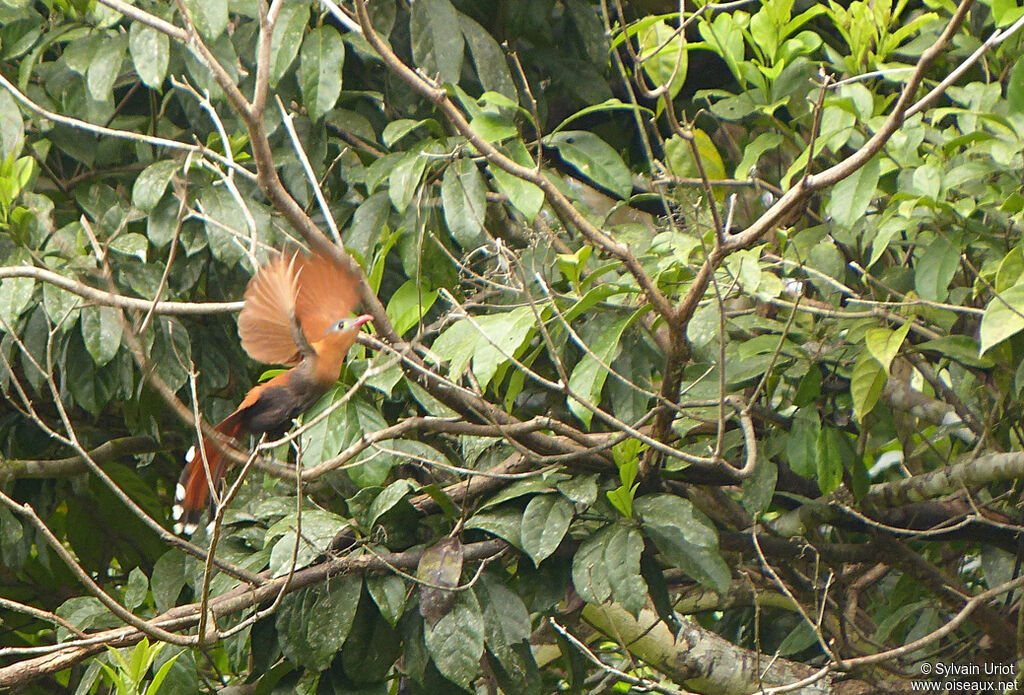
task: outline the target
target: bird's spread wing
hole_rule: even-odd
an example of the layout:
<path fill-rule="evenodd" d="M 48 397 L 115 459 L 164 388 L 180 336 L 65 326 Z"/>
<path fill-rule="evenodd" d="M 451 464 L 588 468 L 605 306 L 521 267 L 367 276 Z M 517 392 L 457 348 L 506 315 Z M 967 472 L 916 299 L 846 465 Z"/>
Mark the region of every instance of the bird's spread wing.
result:
<path fill-rule="evenodd" d="M 309 344 L 321 339 L 332 324 L 350 313 L 356 302 L 356 280 L 350 273 L 329 259 L 318 255 L 311 258 L 300 252 L 289 252 L 278 255 L 262 266 L 250 282 L 244 297 L 244 307 L 239 317 L 239 333 L 243 347 L 252 358 L 265 363 L 292 365 L 298 363 L 303 355 L 310 350 Z"/>
<path fill-rule="evenodd" d="M 279 254 L 261 267 L 250 281 L 244 297 L 244 306 L 239 318 L 239 333 L 244 350 L 256 360 L 267 363 L 290 365 L 299 362 L 300 350 L 293 337 L 292 329 L 295 313 L 295 302 L 299 291 L 297 262 L 302 256 L 298 254 Z"/>
<path fill-rule="evenodd" d="M 332 324 L 350 315 L 358 301 L 357 288 L 358 280 L 347 270 L 329 258 L 319 255 L 309 257 L 300 254 L 296 258 L 299 269 L 299 290 L 295 304 L 295 313 L 306 339 L 311 343 L 322 340 Z"/>

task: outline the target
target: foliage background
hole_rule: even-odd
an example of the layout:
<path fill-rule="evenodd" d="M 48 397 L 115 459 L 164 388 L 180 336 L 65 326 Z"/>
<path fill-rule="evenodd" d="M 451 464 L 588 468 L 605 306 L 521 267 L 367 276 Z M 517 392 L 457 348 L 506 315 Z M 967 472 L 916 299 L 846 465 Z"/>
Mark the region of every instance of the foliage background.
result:
<path fill-rule="evenodd" d="M 251 692 L 256 693 L 623 692 L 632 684 L 670 693 L 904 690 L 923 662 L 1016 664 L 1021 651 L 1020 586 L 1024 268 L 1021 243 L 1024 70 L 1019 63 L 1023 9 L 1002 0 L 687 3 L 560 0 L 281 1 L 5 0 L 0 6 L 0 383 L 0 684 L 24 692 Z M 200 427 L 227 414 L 263 372 L 239 350 L 234 319 L 248 277 L 273 249 L 299 244 L 361 267 L 363 308 L 376 316 L 337 386 L 284 442 L 261 444 L 218 510 L 213 528 L 190 541 L 169 534 L 168 513 L 181 455 Z"/>

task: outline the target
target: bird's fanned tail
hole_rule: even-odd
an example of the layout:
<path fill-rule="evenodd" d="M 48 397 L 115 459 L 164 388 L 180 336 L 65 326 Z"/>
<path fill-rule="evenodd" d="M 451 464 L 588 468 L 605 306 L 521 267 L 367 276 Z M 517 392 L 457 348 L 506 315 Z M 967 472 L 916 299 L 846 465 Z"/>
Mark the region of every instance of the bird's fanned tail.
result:
<path fill-rule="evenodd" d="M 186 464 L 176 486 L 172 517 L 174 521 L 173 531 L 177 534 L 191 535 L 197 530 L 203 511 L 209 508 L 208 502 L 210 487 L 202 455 L 196 447 L 192 446 L 185 455 Z M 205 436 L 202 442 L 213 488 L 219 490 L 227 467 L 224 452 Z M 242 428 L 242 411 L 236 411 L 219 423 L 214 429 L 229 439 L 237 437 Z"/>

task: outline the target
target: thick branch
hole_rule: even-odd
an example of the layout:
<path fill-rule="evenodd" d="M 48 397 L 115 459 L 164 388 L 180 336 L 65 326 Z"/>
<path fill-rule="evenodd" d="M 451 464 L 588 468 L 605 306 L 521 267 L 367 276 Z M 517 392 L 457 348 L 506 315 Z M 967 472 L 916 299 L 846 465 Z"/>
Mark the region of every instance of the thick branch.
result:
<path fill-rule="evenodd" d="M 66 458 L 50 460 L 32 460 L 0 459 L 0 481 L 7 481 L 25 478 L 46 479 L 72 476 L 88 472 L 90 468 L 85 458 L 81 456 L 72 456 Z M 131 436 L 110 440 L 90 451 L 89 456 L 98 465 L 125 457 L 164 450 L 168 447 L 159 443 L 147 436 Z"/>
<path fill-rule="evenodd" d="M 0 266 L 0 279 L 21 277 L 34 279 L 52 284 L 98 305 L 147 312 L 170 316 L 198 316 L 239 312 L 242 307 L 242 302 L 205 302 L 201 303 L 156 301 L 155 310 L 153 300 L 130 297 L 97 289 L 78 281 L 46 269 L 33 266 Z"/>
<path fill-rule="evenodd" d="M 882 507 L 892 507 L 942 496 L 960 489 L 985 485 L 998 481 L 1011 481 L 1024 477 L 1024 452 L 987 454 L 976 459 L 943 467 L 934 471 L 903 480 L 873 485 L 862 504 Z"/>
<path fill-rule="evenodd" d="M 390 572 L 392 568 L 414 571 L 424 551 L 419 550 L 397 553 L 371 554 L 331 559 L 325 563 L 301 570 L 292 575 L 272 578 L 270 570 L 259 575 L 266 580 L 260 587 L 240 586 L 212 599 L 208 607 L 218 619 L 272 602 L 284 588 L 289 593 L 316 584 L 322 583 L 331 577 L 343 574 L 357 574 Z M 12 687 L 70 667 L 97 653 L 105 651 L 106 646 L 123 647 L 138 643 L 144 635 L 140 630 L 129 628 L 119 628 L 90 635 L 103 641 L 81 647 L 69 642 L 67 649 L 43 656 L 25 660 L 0 668 L 0 688 Z M 194 603 L 174 608 L 148 621 L 150 625 L 164 630 L 177 631 L 185 630 L 198 624 L 200 604 Z M 492 540 L 464 546 L 464 561 L 479 561 L 494 557 L 509 547 L 504 541 Z"/>

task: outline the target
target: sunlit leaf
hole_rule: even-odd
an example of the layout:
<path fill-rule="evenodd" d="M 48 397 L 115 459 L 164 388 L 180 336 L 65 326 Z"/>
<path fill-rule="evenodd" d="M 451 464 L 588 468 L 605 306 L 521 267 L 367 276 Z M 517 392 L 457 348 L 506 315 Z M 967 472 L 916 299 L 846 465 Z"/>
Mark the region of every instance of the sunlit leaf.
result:
<path fill-rule="evenodd" d="M 999 293 L 990 300 L 981 319 L 979 355 L 983 355 L 993 346 L 1014 335 L 1024 328 L 1024 284 L 1018 284 L 1003 292 Z"/>
<path fill-rule="evenodd" d="M 335 105 L 342 89 L 342 70 L 345 57 L 345 47 L 340 35 L 332 26 L 326 25 L 313 29 L 302 42 L 299 67 L 297 73 L 299 84 L 303 97 L 303 102 L 312 120 L 317 120 Z"/>

